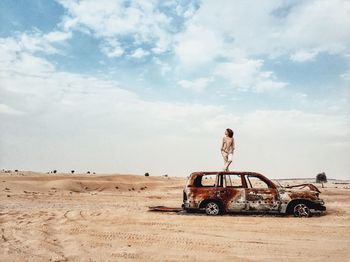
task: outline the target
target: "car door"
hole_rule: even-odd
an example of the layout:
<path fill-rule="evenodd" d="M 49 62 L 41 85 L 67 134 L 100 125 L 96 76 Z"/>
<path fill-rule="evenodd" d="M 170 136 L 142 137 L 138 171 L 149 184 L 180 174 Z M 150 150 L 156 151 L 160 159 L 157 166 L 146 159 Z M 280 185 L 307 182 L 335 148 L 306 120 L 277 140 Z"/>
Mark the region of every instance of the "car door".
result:
<path fill-rule="evenodd" d="M 245 178 L 246 182 L 245 195 L 245 200 L 247 205 L 246 208 L 249 211 L 277 211 L 279 207 L 278 190 L 262 178 L 256 175 L 246 175 Z"/>
<path fill-rule="evenodd" d="M 221 195 L 222 202 L 226 203 L 226 207 L 227 211 L 242 211 L 246 209 L 245 194 L 245 189 L 243 185 L 242 175 L 233 173 L 222 174 L 222 182 L 223 186 L 222 191 L 225 193 Z"/>
<path fill-rule="evenodd" d="M 199 176 L 195 179 L 193 188 L 191 188 L 191 192 L 189 195 L 196 204 L 198 204 L 208 199 L 219 199 L 221 196 L 221 190 L 222 188 L 219 184 L 220 182 L 217 174 L 209 173 L 208 174 L 204 174 L 200 176 Z"/>

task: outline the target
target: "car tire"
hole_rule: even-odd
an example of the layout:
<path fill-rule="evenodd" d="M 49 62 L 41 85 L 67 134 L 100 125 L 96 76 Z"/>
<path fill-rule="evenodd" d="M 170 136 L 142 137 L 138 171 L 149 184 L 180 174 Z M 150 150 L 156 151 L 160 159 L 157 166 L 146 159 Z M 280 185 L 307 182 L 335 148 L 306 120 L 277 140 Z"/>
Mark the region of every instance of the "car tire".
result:
<path fill-rule="evenodd" d="M 212 216 L 216 216 L 222 213 L 222 209 L 219 203 L 212 201 L 208 202 L 205 206 L 205 210 L 206 214 Z"/>
<path fill-rule="evenodd" d="M 311 215 L 311 211 L 309 205 L 305 203 L 296 203 L 293 207 L 292 211 L 294 216 L 297 217 L 310 217 Z"/>

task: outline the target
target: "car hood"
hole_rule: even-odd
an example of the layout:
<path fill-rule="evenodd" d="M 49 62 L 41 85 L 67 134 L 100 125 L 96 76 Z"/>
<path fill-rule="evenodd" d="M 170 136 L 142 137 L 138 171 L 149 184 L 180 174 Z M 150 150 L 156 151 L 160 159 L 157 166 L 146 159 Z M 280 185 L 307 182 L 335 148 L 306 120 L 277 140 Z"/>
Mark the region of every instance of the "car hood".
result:
<path fill-rule="evenodd" d="M 286 186 L 282 188 L 286 189 L 290 189 L 301 190 L 306 190 L 315 191 L 319 193 L 321 193 L 320 191 L 315 185 L 311 184 L 298 184 L 300 185 Z"/>
<path fill-rule="evenodd" d="M 320 192 L 318 188 L 312 184 L 301 184 L 299 185 L 283 187 L 280 191 L 280 193 L 284 192 L 286 194 L 291 198 L 289 199 L 308 199 L 314 201 L 318 201 Z"/>

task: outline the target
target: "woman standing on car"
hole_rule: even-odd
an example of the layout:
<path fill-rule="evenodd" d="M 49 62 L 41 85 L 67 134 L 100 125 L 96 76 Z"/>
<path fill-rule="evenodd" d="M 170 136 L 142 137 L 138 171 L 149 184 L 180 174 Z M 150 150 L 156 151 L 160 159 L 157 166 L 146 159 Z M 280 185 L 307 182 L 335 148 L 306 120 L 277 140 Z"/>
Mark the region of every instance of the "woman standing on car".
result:
<path fill-rule="evenodd" d="M 223 138 L 221 149 L 221 153 L 223 157 L 224 161 L 224 171 L 229 171 L 229 167 L 232 162 L 233 153 L 235 148 L 234 140 L 233 135 L 234 134 L 232 130 L 228 128 L 225 131 L 225 135 Z"/>

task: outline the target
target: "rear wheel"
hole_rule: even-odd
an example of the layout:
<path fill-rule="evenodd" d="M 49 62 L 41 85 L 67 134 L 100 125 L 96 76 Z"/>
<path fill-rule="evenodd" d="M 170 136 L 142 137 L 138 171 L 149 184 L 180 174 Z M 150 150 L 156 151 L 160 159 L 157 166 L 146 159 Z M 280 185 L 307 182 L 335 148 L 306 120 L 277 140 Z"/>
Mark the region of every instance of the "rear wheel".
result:
<path fill-rule="evenodd" d="M 221 209 L 220 205 L 218 203 L 214 202 L 208 202 L 205 207 L 205 211 L 207 215 L 215 216 L 220 214 L 222 210 Z"/>
<path fill-rule="evenodd" d="M 310 217 L 311 213 L 310 209 L 307 204 L 303 203 L 297 203 L 293 208 L 293 213 L 295 217 Z"/>

